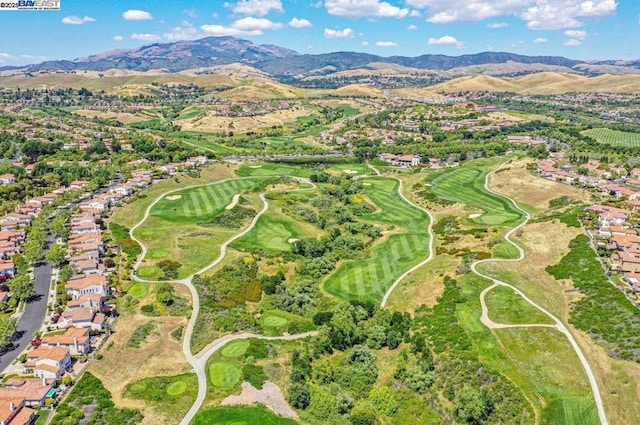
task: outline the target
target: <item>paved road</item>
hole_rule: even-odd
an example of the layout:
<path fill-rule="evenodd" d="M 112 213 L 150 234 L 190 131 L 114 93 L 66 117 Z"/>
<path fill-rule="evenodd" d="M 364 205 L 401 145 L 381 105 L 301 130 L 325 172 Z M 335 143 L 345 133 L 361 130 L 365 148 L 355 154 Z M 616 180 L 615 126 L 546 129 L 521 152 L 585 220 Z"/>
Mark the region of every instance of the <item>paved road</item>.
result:
<path fill-rule="evenodd" d="M 577 342 L 566 326 L 555 316 L 547 310 L 537 304 L 518 289 L 507 282 L 501 281 L 478 271 L 477 266 L 484 263 L 497 262 L 517 262 L 525 259 L 525 253 L 524 249 L 510 239 L 512 235 L 526 225 L 531 217 L 529 213 L 520 207 L 515 200 L 507 196 L 497 193 L 489 188 L 488 184 L 490 173 L 488 173 L 485 178 L 484 187 L 487 191 L 494 194 L 505 198 L 510 201 L 515 208 L 522 212 L 525 218 L 522 222 L 505 234 L 504 239 L 518 250 L 519 254 L 518 258 L 512 259 L 487 259 L 474 262 L 471 266 L 471 270 L 478 275 L 493 282 L 492 286 L 484 290 L 481 294 L 481 300 L 483 311 L 483 323 L 493 330 L 490 325 L 494 323 L 489 319 L 486 304 L 484 304 L 484 295 L 491 289 L 496 286 L 504 286 L 512 289 L 526 301 L 534 307 L 549 317 L 555 324 L 556 329 L 566 336 L 577 355 L 585 371 L 593 393 L 601 425 L 608 425 L 608 422 L 597 382 L 588 362 Z M 505 327 L 498 324 L 499 327 Z M 533 326 L 541 326 L 537 324 Z"/>
<path fill-rule="evenodd" d="M 254 227 L 259 219 L 269 209 L 269 204 L 264 194 L 259 194 L 264 207 L 256 215 L 246 229 L 230 238 L 221 245 L 218 258 L 197 272 L 183 279 L 167 282 L 185 285 L 189 289 L 192 299 L 192 312 L 183 339 L 183 353 L 187 361 L 191 364 L 198 379 L 198 395 L 190 409 L 182 420 L 180 425 L 188 425 L 200 408 L 205 399 L 207 391 L 206 362 L 219 349 L 232 340 L 247 338 L 257 338 L 269 340 L 290 340 L 304 338 L 317 335 L 317 330 L 300 334 L 288 335 L 276 337 L 268 337 L 256 334 L 246 333 L 227 335 L 211 343 L 200 352 L 194 355 L 191 350 L 191 341 L 194 328 L 199 312 L 199 296 L 193 282 L 193 277 L 204 273 L 217 265 L 225 258 L 228 245 L 250 232 Z M 140 222 L 131 228 L 129 232 L 130 238 L 138 243 L 141 247 L 142 251 L 133 267 L 132 280 L 140 282 L 153 283 L 160 283 L 160 282 L 141 279 L 136 275 L 136 271 L 144 260 L 147 253 L 147 246 L 134 235 L 135 230 L 147 220 L 153 207 L 166 196 L 174 192 L 191 188 L 222 183 L 229 180 L 236 180 L 232 178 L 212 183 L 194 185 L 166 192 L 157 197 L 147 208 L 143 217 Z M 312 188 L 296 189 L 301 191 L 315 189 L 316 186 L 307 179 L 295 178 L 299 182 L 312 184 Z M 243 177 L 238 179 L 248 179 L 256 177 Z"/>
<path fill-rule="evenodd" d="M 3 371 L 27 348 L 33 338 L 34 333 L 40 329 L 46 315 L 48 296 L 51 281 L 52 267 L 49 263 L 42 261 L 39 265 L 34 268 L 34 277 L 36 293 L 32 300 L 27 303 L 24 311 L 18 322 L 18 330 L 12 343 L 7 350 L 3 351 L 0 355 L 0 370 Z M 55 238 L 49 234 L 45 248 L 45 254 L 50 245 L 55 242 Z"/>

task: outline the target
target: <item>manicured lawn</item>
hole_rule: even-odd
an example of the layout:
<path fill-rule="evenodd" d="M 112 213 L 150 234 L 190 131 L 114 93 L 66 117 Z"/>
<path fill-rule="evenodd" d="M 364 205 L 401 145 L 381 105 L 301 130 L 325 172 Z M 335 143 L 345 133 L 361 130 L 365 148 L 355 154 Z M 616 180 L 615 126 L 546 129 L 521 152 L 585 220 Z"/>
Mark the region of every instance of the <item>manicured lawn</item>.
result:
<path fill-rule="evenodd" d="M 264 163 L 260 164 L 242 166 L 237 172 L 238 175 L 242 177 L 253 176 L 279 176 L 283 175 L 286 176 L 309 177 L 311 170 L 307 167 L 306 167 L 275 163 Z"/>
<path fill-rule="evenodd" d="M 233 341 L 225 345 L 219 353 L 224 357 L 230 358 L 234 358 L 239 357 L 245 354 L 250 345 L 249 340 L 245 339 Z"/>
<path fill-rule="evenodd" d="M 240 250 L 249 251 L 256 249 L 260 249 L 268 253 L 291 252 L 291 246 L 290 239 L 299 239 L 309 237 L 301 228 L 297 226 L 295 221 L 284 215 L 273 213 L 267 213 L 260 217 L 254 228 L 247 234 L 233 243 L 232 247 Z"/>
<path fill-rule="evenodd" d="M 589 398 L 581 397 L 583 398 L 570 398 L 552 401 L 543 411 L 541 422 L 542 425 L 555 425 L 562 424 L 571 425 L 575 424 L 586 425 L 598 425 L 600 424 L 595 403 Z"/>
<path fill-rule="evenodd" d="M 265 326 L 270 327 L 280 327 L 285 326 L 288 322 L 288 320 L 282 317 L 271 315 L 269 315 L 265 317 L 264 322 L 263 322 Z"/>
<path fill-rule="evenodd" d="M 342 264 L 324 283 L 327 291 L 342 298 L 353 300 L 369 300 L 378 302 L 395 280 L 407 270 L 429 256 L 429 237 L 427 231 L 429 219 L 425 212 L 407 203 L 398 194 L 398 181 L 391 179 L 369 178 L 363 180 L 365 187 L 364 193 L 380 208 L 380 212 L 363 216 L 364 219 L 393 225 L 401 228 L 400 233 L 393 234 L 373 249 L 373 256 L 364 260 L 348 261 Z"/>
<path fill-rule="evenodd" d="M 502 286 L 498 286 L 486 294 L 485 299 L 489 312 L 489 316 L 494 322 L 504 324 L 553 324 L 553 321 L 546 315 L 533 307 L 512 289 Z"/>
<path fill-rule="evenodd" d="M 194 418 L 190 425 L 208 425 L 212 424 L 221 425 L 252 425 L 256 424 L 265 425 L 296 425 L 297 421 L 290 419 L 281 417 L 264 407 L 220 407 L 201 410 Z"/>
<path fill-rule="evenodd" d="M 233 179 L 209 185 L 187 189 L 171 193 L 163 197 L 151 210 L 151 216 L 161 218 L 168 221 L 184 223 L 196 221 L 200 222 L 214 217 L 223 211 L 231 202 L 234 195 L 254 188 L 263 179 Z"/>
<path fill-rule="evenodd" d="M 337 164 L 329 166 L 326 170 L 334 170 L 342 172 L 346 175 L 361 175 L 366 174 L 370 175 L 374 174 L 373 170 L 366 166 L 362 164 L 356 163 L 351 164 Z M 349 172 L 350 171 L 357 171 L 357 173 Z"/>
<path fill-rule="evenodd" d="M 185 381 L 177 381 L 172 383 L 166 388 L 166 392 L 168 396 L 177 396 L 182 394 L 187 391 L 188 385 Z"/>
<path fill-rule="evenodd" d="M 248 192 L 265 180 L 261 177 L 246 179 L 234 179 L 183 190 L 165 195 L 151 210 L 149 218 L 133 233 L 148 247 L 148 254 L 137 275 L 145 279 L 163 279 L 163 272 L 154 265 L 161 261 L 168 260 L 180 263 L 177 273 L 178 278 L 185 277 L 203 268 L 218 256 L 220 245 L 238 232 L 249 223 L 252 217 L 262 206 L 258 196 Z M 244 192 L 243 197 L 250 198 L 248 208 L 252 208 L 253 212 L 248 210 L 246 216 L 239 220 L 237 228 L 212 224 L 212 220 L 224 213 L 235 195 Z"/>
<path fill-rule="evenodd" d="M 144 283 L 134 283 L 126 292 L 134 297 L 139 298 L 144 296 L 148 293 L 149 285 Z"/>
<path fill-rule="evenodd" d="M 472 161 L 461 167 L 448 170 L 439 174 L 430 180 L 432 192 L 444 198 L 464 203 L 482 211 L 479 217 L 468 219 L 477 224 L 489 226 L 493 225 L 516 226 L 523 218 L 522 213 L 515 209 L 511 202 L 505 198 L 491 193 L 484 188 L 485 177 L 491 170 L 492 162 L 482 161 L 484 162 Z"/>
<path fill-rule="evenodd" d="M 239 380 L 242 374 L 241 370 L 229 363 L 221 362 L 209 363 L 208 368 L 209 380 L 211 384 L 217 387 L 229 387 L 235 385 Z"/>

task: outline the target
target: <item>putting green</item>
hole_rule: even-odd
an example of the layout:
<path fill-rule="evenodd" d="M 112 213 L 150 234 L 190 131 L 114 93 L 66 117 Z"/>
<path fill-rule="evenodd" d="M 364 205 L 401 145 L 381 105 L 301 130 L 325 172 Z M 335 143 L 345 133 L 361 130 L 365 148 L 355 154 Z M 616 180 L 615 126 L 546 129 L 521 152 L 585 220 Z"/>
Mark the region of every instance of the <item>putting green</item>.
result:
<path fill-rule="evenodd" d="M 167 386 L 166 391 L 167 395 L 172 396 L 177 396 L 183 394 L 187 389 L 188 384 L 184 381 L 176 381 Z"/>
<path fill-rule="evenodd" d="M 229 363 L 223 363 L 211 363 L 208 368 L 209 374 L 209 379 L 211 384 L 217 387 L 229 387 L 235 385 L 239 380 L 242 373 L 240 369 Z"/>
<path fill-rule="evenodd" d="M 136 272 L 137 276 L 143 279 L 147 279 L 152 278 L 161 273 L 161 271 L 158 267 L 154 266 L 142 266 Z"/>
<path fill-rule="evenodd" d="M 229 358 L 235 358 L 245 354 L 245 353 L 249 347 L 250 343 L 247 339 L 233 341 L 224 346 L 221 352 L 221 356 Z"/>
<path fill-rule="evenodd" d="M 288 322 L 289 321 L 285 318 L 273 315 L 269 315 L 264 318 L 263 322 L 264 326 L 271 327 L 280 327 L 285 326 Z"/>
<path fill-rule="evenodd" d="M 139 382 L 131 385 L 129 389 L 131 392 L 138 393 L 145 391 L 146 387 L 147 386 L 143 383 Z"/>
<path fill-rule="evenodd" d="M 149 285 L 144 283 L 134 283 L 126 292 L 134 297 L 138 298 L 142 297 L 146 295 L 148 291 Z"/>

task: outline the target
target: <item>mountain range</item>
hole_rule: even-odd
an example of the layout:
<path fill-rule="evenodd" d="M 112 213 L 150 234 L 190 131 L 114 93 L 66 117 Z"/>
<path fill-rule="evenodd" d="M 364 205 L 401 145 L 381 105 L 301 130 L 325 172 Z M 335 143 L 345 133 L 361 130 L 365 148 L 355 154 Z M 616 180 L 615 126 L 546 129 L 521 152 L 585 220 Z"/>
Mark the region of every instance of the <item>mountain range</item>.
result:
<path fill-rule="evenodd" d="M 388 57 L 354 52 L 338 52 L 322 54 L 302 54 L 287 48 L 266 44 L 260 45 L 247 40 L 226 36 L 147 45 L 136 49 L 118 49 L 72 60 L 48 61 L 28 66 L 0 68 L 6 76 L 7 72 L 28 73 L 54 71 L 95 71 L 102 72 L 113 69 L 145 72 L 153 70 L 166 73 L 186 72 L 207 73 L 207 68 L 236 63 L 248 65 L 281 81 L 290 83 L 303 82 L 311 78 L 352 77 L 357 73 L 361 79 L 364 74 L 373 79 L 383 74 L 388 77 L 390 72 L 396 77 L 419 75 L 423 77 L 436 76 L 439 81 L 466 75 L 479 74 L 506 76 L 515 76 L 546 71 L 562 72 L 590 76 L 606 74 L 640 74 L 640 61 L 618 61 L 614 60 L 590 62 L 554 56 L 530 56 L 501 52 L 487 52 L 454 56 L 427 54 L 415 57 L 395 56 Z"/>

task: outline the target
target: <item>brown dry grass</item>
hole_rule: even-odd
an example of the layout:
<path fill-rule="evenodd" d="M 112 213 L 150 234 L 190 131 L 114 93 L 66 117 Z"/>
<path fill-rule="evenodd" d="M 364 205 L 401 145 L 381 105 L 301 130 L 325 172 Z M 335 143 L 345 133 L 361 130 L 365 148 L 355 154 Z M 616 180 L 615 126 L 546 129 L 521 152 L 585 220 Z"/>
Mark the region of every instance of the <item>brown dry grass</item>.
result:
<path fill-rule="evenodd" d="M 581 202 L 588 202 L 589 198 L 589 194 L 585 191 L 581 190 L 569 185 L 550 181 L 536 176 L 531 172 L 527 171 L 526 166 L 534 161 L 528 159 L 524 159 L 511 162 L 503 167 L 506 171 L 491 174 L 489 180 L 489 185 L 490 189 L 514 199 L 520 204 L 532 207 L 538 212 L 543 211 L 549 208 L 549 201 L 562 196 L 568 196 Z"/>
<path fill-rule="evenodd" d="M 186 318 L 162 316 L 153 318 L 139 314 L 120 316 L 113 332 L 105 346 L 101 351 L 104 357 L 102 360 L 95 360 L 89 368 L 90 372 L 94 373 L 111 393 L 116 406 L 138 408 L 143 411 L 144 418 L 143 425 L 166 423 L 162 413 L 141 401 L 122 397 L 125 387 L 131 383 L 147 377 L 176 375 L 189 372 L 191 368 L 183 356 L 181 342 L 175 340 L 170 336 L 171 332 L 181 325 L 186 326 Z M 157 324 L 156 330 L 158 335 L 149 336 L 139 349 L 126 347 L 127 342 L 136 328 L 152 320 Z M 184 291 L 179 290 L 180 296 L 188 296 Z"/>
<path fill-rule="evenodd" d="M 290 108 L 292 109 L 275 111 L 271 113 L 263 115 L 250 117 L 228 117 L 215 115 L 215 111 L 207 111 L 204 117 L 177 121 L 176 123 L 182 126 L 182 130 L 211 132 L 226 131 L 242 132 L 254 131 L 260 128 L 265 128 L 294 121 L 299 117 L 310 116 L 313 112 L 312 110 L 301 108 Z"/>
<path fill-rule="evenodd" d="M 568 321 L 571 302 L 577 299 L 580 295 L 572 291 L 573 285 L 571 281 L 557 281 L 543 269 L 548 265 L 557 264 L 568 251 L 568 243 L 583 230 L 575 228 L 570 228 L 558 221 L 527 224 L 513 239 L 526 249 L 526 258 L 518 263 L 491 265 L 493 269 L 509 272 L 510 282 L 524 290 L 528 295 L 558 316 L 566 323 Z M 614 424 L 625 424 L 640 423 L 640 365 L 633 363 L 611 359 L 602 347 L 596 344 L 591 337 L 569 325 L 572 333 L 577 340 L 596 377 L 603 399 L 609 423 Z M 517 183 L 497 188 L 497 181 L 491 181 L 497 191 L 521 199 L 526 199 L 529 203 L 542 209 L 549 200 L 562 195 L 567 195 L 579 200 L 588 200 L 588 194 L 570 186 L 556 183 L 543 184 L 539 178 L 532 178 L 522 166 L 516 167 L 512 163 L 510 171 L 497 174 L 494 177 Z"/>
<path fill-rule="evenodd" d="M 106 119 L 114 119 L 119 121 L 125 124 L 136 122 L 143 121 L 151 119 L 151 117 L 147 115 L 140 115 L 128 113 L 120 112 L 108 112 L 89 110 L 81 110 L 83 109 L 74 111 L 75 114 L 85 117 L 91 118 L 96 117 Z"/>

